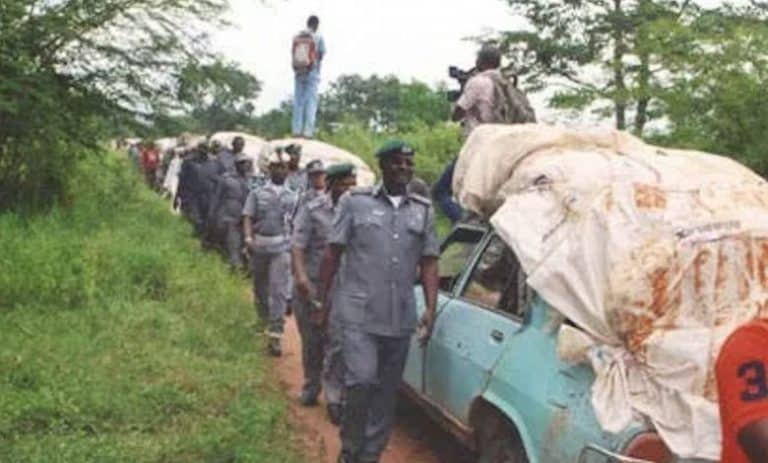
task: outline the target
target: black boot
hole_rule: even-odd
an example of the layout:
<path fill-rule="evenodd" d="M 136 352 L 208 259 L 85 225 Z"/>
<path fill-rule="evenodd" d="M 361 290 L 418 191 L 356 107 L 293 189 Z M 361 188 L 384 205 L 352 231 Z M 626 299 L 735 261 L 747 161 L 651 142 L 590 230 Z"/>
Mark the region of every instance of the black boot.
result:
<path fill-rule="evenodd" d="M 271 356 L 276 357 L 281 357 L 282 353 L 280 338 L 276 337 L 271 337 L 269 341 L 268 347 L 268 351 Z"/>
<path fill-rule="evenodd" d="M 327 412 L 329 421 L 335 426 L 340 426 L 342 421 L 343 413 L 343 407 L 339 404 L 327 404 Z"/>

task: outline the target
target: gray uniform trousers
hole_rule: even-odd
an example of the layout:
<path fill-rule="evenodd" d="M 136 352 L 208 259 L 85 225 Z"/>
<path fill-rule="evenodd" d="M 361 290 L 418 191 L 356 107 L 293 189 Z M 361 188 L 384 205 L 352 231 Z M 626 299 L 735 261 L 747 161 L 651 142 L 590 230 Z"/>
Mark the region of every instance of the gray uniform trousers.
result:
<path fill-rule="evenodd" d="M 291 274 L 291 260 L 290 253 L 286 251 L 275 253 L 270 253 L 255 251 L 252 256 L 253 284 L 254 293 L 258 302 L 258 313 L 261 320 L 267 323 L 270 335 L 281 336 L 284 329 L 284 320 L 292 283 Z"/>
<path fill-rule="evenodd" d="M 222 240 L 227 259 L 231 269 L 236 269 L 241 270 L 245 269 L 243 255 L 243 241 L 242 228 L 240 222 L 228 222 L 224 224 Z"/>
<path fill-rule="evenodd" d="M 294 291 L 292 302 L 298 328 L 301 337 L 302 349 L 302 362 L 305 380 L 303 387 L 304 392 L 313 396 L 317 396 L 321 389 L 321 380 L 323 365 L 323 349 L 325 338 L 322 328 L 312 323 L 311 319 L 311 315 L 314 309 L 309 301 L 304 298 L 298 291 Z"/>
<path fill-rule="evenodd" d="M 345 366 L 343 356 L 343 333 L 341 325 L 332 319 L 329 324 L 325 342 L 324 363 L 323 367 L 322 382 L 326 403 L 330 405 L 343 405 L 344 393 Z"/>
<path fill-rule="evenodd" d="M 344 362 L 347 368 L 345 376 L 346 395 L 345 422 L 341 429 L 342 449 L 349 454 L 357 456 L 359 462 L 376 462 L 385 449 L 393 429 L 397 388 L 401 381 L 410 344 L 410 336 L 393 337 L 376 335 L 353 328 L 344 327 L 342 337 Z M 364 427 L 345 425 L 349 423 L 362 423 L 367 423 Z M 367 413 L 367 418 L 362 416 L 353 416 L 360 413 Z"/>

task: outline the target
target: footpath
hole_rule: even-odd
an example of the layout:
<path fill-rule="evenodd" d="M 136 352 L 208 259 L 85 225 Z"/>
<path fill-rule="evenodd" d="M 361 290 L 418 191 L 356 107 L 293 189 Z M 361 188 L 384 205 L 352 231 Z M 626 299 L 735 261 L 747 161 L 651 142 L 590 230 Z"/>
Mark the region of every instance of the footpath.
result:
<path fill-rule="evenodd" d="M 289 404 L 290 418 L 307 457 L 307 461 L 327 463 L 335 463 L 339 452 L 339 444 L 338 429 L 329 422 L 326 417 L 325 404 L 322 400 L 319 406 L 307 408 L 299 405 L 297 398 L 300 394 L 303 376 L 301 364 L 301 344 L 294 317 L 287 319 L 283 350 L 283 357 L 274 360 L 275 370 L 278 374 Z M 471 456 L 448 434 L 443 431 L 433 422 L 414 404 L 402 397 L 398 409 L 397 425 L 387 450 L 380 463 L 473 463 Z"/>

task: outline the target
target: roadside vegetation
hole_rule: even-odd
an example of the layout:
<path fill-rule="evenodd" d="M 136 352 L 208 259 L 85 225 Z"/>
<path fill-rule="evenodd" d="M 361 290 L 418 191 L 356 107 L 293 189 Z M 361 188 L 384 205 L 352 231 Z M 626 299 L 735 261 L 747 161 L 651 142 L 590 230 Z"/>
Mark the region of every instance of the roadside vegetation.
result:
<path fill-rule="evenodd" d="M 0 461 L 17 462 L 85 461 L 166 462 L 299 462 L 286 422 L 286 405 L 255 339 L 259 332 L 243 279 L 230 274 L 217 256 L 201 252 L 186 223 L 169 213 L 167 204 L 143 187 L 126 162 L 116 156 L 91 157 L 76 163 L 62 203 L 43 215 L 0 214 L 0 434 Z"/>

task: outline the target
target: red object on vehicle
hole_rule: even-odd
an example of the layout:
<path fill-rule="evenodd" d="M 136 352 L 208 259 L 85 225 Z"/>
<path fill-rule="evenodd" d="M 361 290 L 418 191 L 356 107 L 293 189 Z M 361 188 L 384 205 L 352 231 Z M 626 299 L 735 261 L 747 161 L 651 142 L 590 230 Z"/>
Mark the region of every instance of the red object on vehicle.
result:
<path fill-rule="evenodd" d="M 148 172 L 156 170 L 159 164 L 159 154 L 157 150 L 153 148 L 144 149 L 141 154 L 141 161 L 142 169 L 146 172 Z"/>
<path fill-rule="evenodd" d="M 660 437 L 656 433 L 648 432 L 639 435 L 632 439 L 624 454 L 629 457 L 645 460 L 656 463 L 672 463 L 675 457 Z"/>
<path fill-rule="evenodd" d="M 746 463 L 750 461 L 742 449 L 738 441 L 738 435 L 745 426 L 768 418 L 768 320 L 762 319 L 745 324 L 733 332 L 722 346 L 717 362 L 716 369 L 723 441 L 723 447 L 721 459 L 722 463 Z"/>

